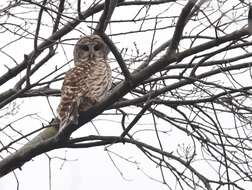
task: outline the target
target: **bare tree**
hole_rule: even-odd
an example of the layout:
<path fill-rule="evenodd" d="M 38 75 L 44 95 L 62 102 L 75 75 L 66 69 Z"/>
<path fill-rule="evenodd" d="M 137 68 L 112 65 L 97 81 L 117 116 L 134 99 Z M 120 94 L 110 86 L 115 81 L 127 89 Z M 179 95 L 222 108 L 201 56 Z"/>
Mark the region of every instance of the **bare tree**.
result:
<path fill-rule="evenodd" d="M 116 144 L 132 144 L 160 169 L 161 181 L 170 189 L 249 189 L 252 180 L 251 149 L 252 95 L 251 46 L 251 15 L 248 2 L 240 0 L 151 0 L 143 1 L 127 0 L 100 1 L 44 0 L 15 0 L 1 6 L 0 15 L 1 60 L 0 93 L 0 117 L 4 124 L 0 129 L 1 137 L 1 146 L 0 177 L 19 168 L 33 158 L 48 151 L 61 148 L 86 148 L 105 146 L 107 151 Z M 57 104 L 53 102 L 60 94 L 60 86 L 65 72 L 72 63 L 71 53 L 73 45 L 80 35 L 87 35 L 93 33 L 99 34 L 110 48 L 110 63 L 113 69 L 113 87 L 110 95 L 88 110 L 80 114 L 78 125 L 71 124 L 58 134 L 58 123 L 53 113 Z M 48 114 L 52 117 L 44 119 L 30 108 L 29 113 L 19 118 L 15 117 L 25 102 L 42 98 L 48 100 Z M 117 121 L 118 131 L 108 136 L 100 126 L 95 124 L 95 118 L 106 119 L 108 124 Z M 97 128 L 97 134 L 73 136 L 73 132 L 92 120 Z M 29 121 L 23 126 L 18 122 L 28 120 L 35 116 L 41 124 L 29 126 Z M 180 139 L 176 142 L 171 142 L 174 137 Z M 21 143 L 27 143 L 23 148 Z M 121 154 L 122 159 L 128 159 Z M 202 170 L 202 165 L 208 169 Z"/>

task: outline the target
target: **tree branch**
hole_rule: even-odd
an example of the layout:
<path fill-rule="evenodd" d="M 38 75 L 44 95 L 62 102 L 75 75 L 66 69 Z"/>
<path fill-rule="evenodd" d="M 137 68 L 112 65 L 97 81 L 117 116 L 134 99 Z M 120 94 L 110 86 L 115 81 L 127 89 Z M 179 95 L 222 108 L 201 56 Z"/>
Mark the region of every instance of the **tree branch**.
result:
<path fill-rule="evenodd" d="M 196 3 L 198 1 L 196 0 L 189 0 L 185 7 L 183 9 L 180 15 L 177 23 L 175 29 L 174 33 L 166 53 L 169 56 L 173 54 L 177 49 L 180 41 L 181 40 L 184 28 L 189 19 L 188 16 L 190 16 L 191 11 Z"/>

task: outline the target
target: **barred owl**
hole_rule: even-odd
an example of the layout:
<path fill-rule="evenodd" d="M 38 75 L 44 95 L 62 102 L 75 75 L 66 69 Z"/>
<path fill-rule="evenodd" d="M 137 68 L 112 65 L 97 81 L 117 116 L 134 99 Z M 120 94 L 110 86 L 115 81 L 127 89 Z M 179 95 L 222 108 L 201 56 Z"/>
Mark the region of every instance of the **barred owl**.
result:
<path fill-rule="evenodd" d="M 71 115 L 72 110 L 74 105 L 77 105 L 77 112 L 84 111 L 88 109 L 93 105 L 101 100 L 108 92 L 111 86 L 111 70 L 107 60 L 108 49 L 106 45 L 100 37 L 96 35 L 92 35 L 90 36 L 85 36 L 80 38 L 76 44 L 74 48 L 74 67 L 68 71 L 65 75 L 63 85 L 61 91 L 61 100 L 59 105 L 57 109 L 58 117 L 61 123 L 68 119 Z"/>

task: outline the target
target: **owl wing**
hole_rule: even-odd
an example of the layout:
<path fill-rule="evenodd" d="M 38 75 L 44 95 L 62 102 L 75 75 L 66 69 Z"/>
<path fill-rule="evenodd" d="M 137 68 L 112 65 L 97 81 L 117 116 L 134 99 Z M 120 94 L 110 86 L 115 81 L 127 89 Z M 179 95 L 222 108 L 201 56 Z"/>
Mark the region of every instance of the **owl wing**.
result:
<path fill-rule="evenodd" d="M 80 93 L 81 90 L 78 83 L 79 79 L 78 75 L 76 75 L 76 72 L 74 68 L 66 72 L 61 90 L 61 100 L 57 110 L 59 119 L 62 121 L 63 120 L 70 114 L 72 106 L 73 106 L 74 102 L 76 102 L 76 98 Z"/>
<path fill-rule="evenodd" d="M 63 84 L 61 90 L 61 100 L 57 110 L 59 119 L 62 121 L 71 115 L 72 112 L 84 111 L 88 109 L 91 105 L 93 105 L 96 101 L 93 100 L 92 95 L 90 90 L 90 86 L 88 78 L 89 75 L 81 69 L 77 67 L 74 67 L 66 73 L 64 79 Z"/>

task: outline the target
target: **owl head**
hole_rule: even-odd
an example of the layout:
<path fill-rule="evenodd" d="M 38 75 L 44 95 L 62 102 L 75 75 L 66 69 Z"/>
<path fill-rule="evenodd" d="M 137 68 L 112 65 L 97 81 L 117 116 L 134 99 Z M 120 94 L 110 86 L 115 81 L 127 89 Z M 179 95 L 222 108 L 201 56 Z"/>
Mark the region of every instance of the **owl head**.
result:
<path fill-rule="evenodd" d="M 109 52 L 108 48 L 101 38 L 97 35 L 93 35 L 89 36 L 85 36 L 80 38 L 76 44 L 74 50 L 74 59 L 75 63 L 77 62 L 89 60 L 105 59 L 107 58 L 108 50 Z"/>

